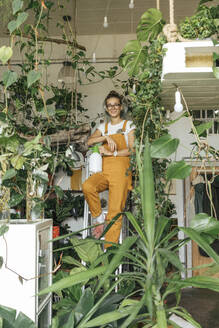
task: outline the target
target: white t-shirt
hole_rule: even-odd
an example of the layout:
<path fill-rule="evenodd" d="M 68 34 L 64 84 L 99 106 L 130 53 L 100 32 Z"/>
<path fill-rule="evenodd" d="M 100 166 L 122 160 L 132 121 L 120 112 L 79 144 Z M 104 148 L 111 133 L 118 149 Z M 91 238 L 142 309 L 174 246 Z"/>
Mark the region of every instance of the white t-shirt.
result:
<path fill-rule="evenodd" d="M 109 121 L 108 126 L 108 132 L 106 135 L 110 135 L 123 132 L 122 131 L 123 125 L 125 121 L 126 120 L 124 120 L 119 123 L 115 125 L 112 125 Z M 128 120 L 126 126 L 126 128 L 124 134 L 127 146 L 128 146 L 128 133 L 136 128 L 132 121 Z M 101 131 L 102 136 L 104 136 L 105 134 L 105 123 L 106 122 L 102 123 L 96 128 Z"/>

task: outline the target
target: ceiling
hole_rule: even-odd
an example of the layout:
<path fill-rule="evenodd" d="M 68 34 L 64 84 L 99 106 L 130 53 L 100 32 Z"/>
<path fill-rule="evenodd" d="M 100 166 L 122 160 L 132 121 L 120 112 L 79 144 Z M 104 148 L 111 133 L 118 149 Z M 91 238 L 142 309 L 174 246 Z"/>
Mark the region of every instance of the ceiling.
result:
<path fill-rule="evenodd" d="M 116 34 L 131 33 L 135 32 L 138 23 L 141 16 L 147 9 L 156 7 L 157 0 L 134 0 L 134 8 L 129 10 L 129 4 L 130 0 L 76 0 L 76 14 L 74 14 L 75 0 L 70 0 L 66 14 L 71 15 L 76 18 L 76 29 L 78 35 L 101 34 Z M 175 19 L 177 23 L 186 16 L 190 16 L 194 12 L 197 7 L 199 0 L 175 0 Z M 160 9 L 162 12 L 166 21 L 169 22 L 169 0 L 160 0 Z M 103 24 L 104 16 L 107 16 L 109 27 L 104 29 Z M 59 17 L 59 19 L 63 17 Z"/>
<path fill-rule="evenodd" d="M 68 14 L 72 18 L 70 23 L 72 31 L 78 35 L 111 34 L 122 34 L 135 33 L 136 27 L 142 14 L 149 8 L 156 8 L 158 1 L 160 4 L 160 9 L 166 22 L 169 23 L 169 0 L 134 0 L 134 8 L 129 10 L 129 4 L 130 0 L 54 0 L 55 5 L 53 7 L 51 11 L 51 18 L 49 21 L 49 36 L 56 36 L 61 35 L 61 30 L 57 27 L 57 23 L 67 24 L 63 22 L 63 16 Z M 175 22 L 178 23 L 185 17 L 193 14 L 198 6 L 199 0 L 174 0 L 174 14 Z M 107 16 L 109 27 L 104 29 L 103 24 L 104 16 Z M 10 16 L 5 11 L 4 7 L 0 7 L 0 13 L 4 16 Z M 0 35 L 6 34 L 7 27 L 0 29 Z M 30 17 L 29 21 L 33 22 L 33 18 Z M 61 4 L 63 8 L 58 7 Z"/>

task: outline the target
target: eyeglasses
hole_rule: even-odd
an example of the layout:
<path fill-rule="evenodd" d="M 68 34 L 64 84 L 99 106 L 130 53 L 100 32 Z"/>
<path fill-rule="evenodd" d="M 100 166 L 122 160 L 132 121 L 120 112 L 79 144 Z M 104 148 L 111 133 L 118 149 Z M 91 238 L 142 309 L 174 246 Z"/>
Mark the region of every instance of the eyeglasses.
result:
<path fill-rule="evenodd" d="M 109 109 L 113 109 L 114 108 L 118 109 L 121 105 L 122 104 L 108 104 L 105 106 Z"/>

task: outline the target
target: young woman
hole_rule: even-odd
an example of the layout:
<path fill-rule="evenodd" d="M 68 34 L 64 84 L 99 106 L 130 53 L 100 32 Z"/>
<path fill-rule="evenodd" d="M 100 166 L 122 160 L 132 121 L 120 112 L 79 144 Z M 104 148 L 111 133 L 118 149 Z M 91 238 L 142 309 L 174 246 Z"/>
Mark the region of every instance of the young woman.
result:
<path fill-rule="evenodd" d="M 134 145 L 134 132 L 135 128 L 132 122 L 122 119 L 123 108 L 122 101 L 123 97 L 113 90 L 106 97 L 104 102 L 106 111 L 110 118 L 110 122 L 100 124 L 94 133 L 88 138 L 88 145 L 90 146 L 97 143 L 103 143 L 99 148 L 99 150 L 103 158 L 103 167 L 102 172 L 91 175 L 83 184 L 83 191 L 85 198 L 88 203 L 93 220 L 92 224 L 103 224 L 96 226 L 93 230 L 93 235 L 97 238 L 99 238 L 103 231 L 104 225 L 104 221 L 108 224 L 118 213 L 123 211 L 126 201 L 128 192 L 131 188 L 131 173 L 129 170 L 130 155 Z M 106 247 L 110 246 L 110 242 L 114 243 L 118 243 L 120 232 L 122 225 L 122 217 L 120 217 L 112 226 L 105 235 Z M 100 202 L 99 193 L 107 189 L 109 190 L 108 211 L 106 218 L 103 215 Z"/>

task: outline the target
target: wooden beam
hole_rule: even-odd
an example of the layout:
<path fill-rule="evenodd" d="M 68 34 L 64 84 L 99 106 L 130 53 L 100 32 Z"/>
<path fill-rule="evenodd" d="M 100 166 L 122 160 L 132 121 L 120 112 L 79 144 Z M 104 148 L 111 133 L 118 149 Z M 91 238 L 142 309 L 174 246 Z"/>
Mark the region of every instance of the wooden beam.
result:
<path fill-rule="evenodd" d="M 76 40 L 72 41 L 69 41 L 61 39 L 56 38 L 44 37 L 38 36 L 37 39 L 38 41 L 53 42 L 53 43 L 69 45 L 80 50 L 86 51 L 86 48 L 83 46 L 78 44 Z M 32 39 L 33 38 L 27 35 L 23 35 L 23 37 L 30 39 Z"/>

